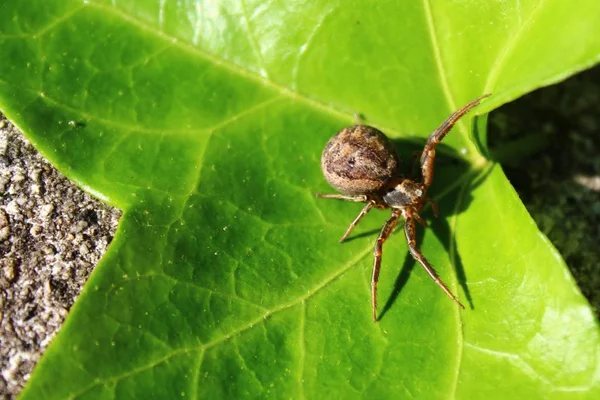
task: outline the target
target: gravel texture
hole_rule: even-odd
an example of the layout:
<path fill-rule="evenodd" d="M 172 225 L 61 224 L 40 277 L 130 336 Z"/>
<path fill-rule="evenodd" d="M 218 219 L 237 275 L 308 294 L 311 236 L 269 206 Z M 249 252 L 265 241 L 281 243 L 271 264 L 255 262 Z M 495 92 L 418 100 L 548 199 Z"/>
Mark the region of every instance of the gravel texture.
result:
<path fill-rule="evenodd" d="M 121 212 L 107 206 L 83 192 L 63 176 L 38 154 L 30 143 L 0 113 L 0 399 L 14 398 L 21 390 L 35 364 L 59 328 L 93 268 L 105 251 L 114 234 Z"/>

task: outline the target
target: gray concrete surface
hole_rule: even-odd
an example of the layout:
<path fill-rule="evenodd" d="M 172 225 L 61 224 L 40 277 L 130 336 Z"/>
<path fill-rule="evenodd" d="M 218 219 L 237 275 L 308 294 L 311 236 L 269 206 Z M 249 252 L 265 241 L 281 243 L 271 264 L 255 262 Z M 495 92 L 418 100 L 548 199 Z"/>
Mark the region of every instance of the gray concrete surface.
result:
<path fill-rule="evenodd" d="M 0 399 L 13 399 L 21 390 L 35 364 L 58 330 L 93 268 L 105 251 L 115 232 L 121 212 L 107 206 L 83 192 L 63 176 L 38 154 L 30 143 L 0 113 Z"/>

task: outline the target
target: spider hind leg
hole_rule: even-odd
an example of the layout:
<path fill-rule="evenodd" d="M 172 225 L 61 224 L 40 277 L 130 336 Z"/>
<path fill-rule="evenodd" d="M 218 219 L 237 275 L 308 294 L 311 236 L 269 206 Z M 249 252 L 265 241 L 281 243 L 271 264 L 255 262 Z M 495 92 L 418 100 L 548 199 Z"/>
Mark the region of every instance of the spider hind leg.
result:
<path fill-rule="evenodd" d="M 415 219 L 411 216 L 407 216 L 405 223 L 405 234 L 409 250 L 412 256 L 426 271 L 431 278 L 446 294 L 449 297 L 461 308 L 465 309 L 464 305 L 462 305 L 458 299 L 442 281 L 435 270 L 417 247 L 416 244 L 416 230 Z"/>
<path fill-rule="evenodd" d="M 371 285 L 372 293 L 372 303 L 373 321 L 377 323 L 377 285 L 379 278 L 382 256 L 382 250 L 383 244 L 395 229 L 402 214 L 399 209 L 393 209 L 391 217 L 385 223 L 376 241 L 374 249 L 374 259 Z"/>

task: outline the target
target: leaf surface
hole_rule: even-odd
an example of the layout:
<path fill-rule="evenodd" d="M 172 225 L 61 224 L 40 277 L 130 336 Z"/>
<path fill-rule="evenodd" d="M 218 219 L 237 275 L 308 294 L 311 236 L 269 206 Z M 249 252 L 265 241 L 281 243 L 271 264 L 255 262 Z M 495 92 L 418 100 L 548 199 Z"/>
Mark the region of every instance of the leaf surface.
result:
<path fill-rule="evenodd" d="M 54 164 L 84 188 L 125 211 L 111 248 L 94 272 L 64 326 L 33 375 L 22 398 L 146 398 L 335 397 L 508 398 L 594 398 L 600 394 L 598 327 L 589 307 L 580 294 L 558 254 L 537 229 L 498 165 L 485 158 L 485 117 L 470 119 L 535 88 L 555 81 L 595 63 L 600 55 L 600 36 L 593 34 L 600 19 L 600 6 L 592 0 L 569 4 L 559 0 L 493 2 L 306 2 L 222 1 L 217 4 L 197 2 L 73 1 L 37 1 L 0 4 L 0 107 Z M 360 207 L 355 204 L 316 199 L 313 193 L 330 191 L 319 170 L 321 149 L 332 134 L 353 122 L 356 112 L 395 139 L 406 159 L 450 112 L 486 91 L 494 94 L 456 127 L 442 145 L 432 195 L 440 201 L 441 215 L 419 238 L 421 249 L 452 289 L 469 307 L 460 312 L 409 258 L 402 232 L 392 236 L 386 245 L 379 289 L 381 322 L 372 324 L 369 304 L 372 244 L 388 212 L 372 212 L 344 246 L 336 242 Z"/>

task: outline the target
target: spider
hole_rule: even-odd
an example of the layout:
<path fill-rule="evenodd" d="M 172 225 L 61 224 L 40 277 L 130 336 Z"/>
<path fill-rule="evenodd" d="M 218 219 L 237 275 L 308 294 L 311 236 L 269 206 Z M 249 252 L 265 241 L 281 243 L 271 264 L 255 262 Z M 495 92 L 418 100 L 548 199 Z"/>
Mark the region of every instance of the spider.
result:
<path fill-rule="evenodd" d="M 429 135 L 420 158 L 421 174 L 421 181 L 405 178 L 398 172 L 399 160 L 391 142 L 382 132 L 373 127 L 361 124 L 351 126 L 344 129 L 329 140 L 322 154 L 321 165 L 324 176 L 329 184 L 343 194 L 317 194 L 317 197 L 367 203 L 351 223 L 339 241 L 341 243 L 348 237 L 353 229 L 372 208 L 385 209 L 391 208 L 391 217 L 385 222 L 375 243 L 373 267 L 371 283 L 371 295 L 373 322 L 377 322 L 377 288 L 382 258 L 382 246 L 398 225 L 401 216 L 404 220 L 404 231 L 410 254 L 426 271 L 432 279 L 459 307 L 465 309 L 457 298 L 442 281 L 432 266 L 417 247 L 416 240 L 416 221 L 427 228 L 426 222 L 418 214 L 427 203 L 431 204 L 435 216 L 438 217 L 438 207 L 436 202 L 427 196 L 427 191 L 433 181 L 435 153 L 435 148 L 449 132 L 457 121 L 491 94 L 484 94 L 453 113 L 436 129 Z"/>

